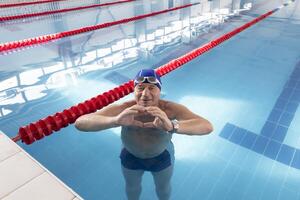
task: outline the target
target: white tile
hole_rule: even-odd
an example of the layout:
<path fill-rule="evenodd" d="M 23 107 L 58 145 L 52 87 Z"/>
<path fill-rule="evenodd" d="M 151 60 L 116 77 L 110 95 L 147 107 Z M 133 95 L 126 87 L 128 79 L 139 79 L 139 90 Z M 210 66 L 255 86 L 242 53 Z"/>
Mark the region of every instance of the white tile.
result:
<path fill-rule="evenodd" d="M 8 138 L 5 134 L 0 131 L 0 153 L 2 160 L 0 160 L 0 199 L 4 198 L 7 199 L 14 199 L 19 198 L 19 191 L 25 191 L 21 196 L 20 199 L 34 199 L 35 197 L 39 197 L 36 199 L 48 199 L 40 196 L 44 195 L 48 197 L 50 192 L 55 193 L 54 197 L 53 194 L 50 199 L 60 199 L 61 196 L 63 200 L 64 199 L 68 199 L 83 200 L 80 196 L 56 177 L 43 166 L 34 159 L 20 147 L 15 143 Z M 39 189 L 38 193 L 34 193 L 32 198 L 30 195 L 34 189 L 32 188 L 38 188 L 40 187 L 43 189 Z M 47 177 L 52 177 L 54 184 L 49 184 Z M 26 191 L 28 183 L 33 185 L 30 190 L 30 192 Z M 46 178 L 41 177 L 42 182 L 38 177 L 45 173 L 47 173 Z M 38 181 L 38 184 L 37 184 L 33 181 Z M 43 188 L 47 188 L 44 191 Z M 59 195 L 59 198 L 56 197 Z M 46 181 L 42 180 L 46 179 Z"/>
<path fill-rule="evenodd" d="M 20 151 L 20 149 L 15 147 L 11 142 L 10 140 L 9 142 L 9 138 L 2 133 L 0 131 L 0 162 L 15 154 Z"/>
<path fill-rule="evenodd" d="M 30 182 L 23 186 L 18 189 L 4 198 L 2 199 L 5 200 L 22 200 L 26 199 L 35 200 L 71 200 L 75 198 L 75 195 L 73 194 L 59 182 L 52 176 L 45 172 L 41 175 L 30 181 Z"/>
<path fill-rule="evenodd" d="M 71 200 L 83 200 L 81 198 L 77 197 L 74 198 L 74 199 Z"/>
<path fill-rule="evenodd" d="M 22 152 L 20 152 L 10 157 L 0 163 L 0 200 L 3 196 L 8 195 L 8 194 L 32 179 L 43 173 L 44 170 L 32 160 L 31 159 L 27 157 L 27 155 Z"/>

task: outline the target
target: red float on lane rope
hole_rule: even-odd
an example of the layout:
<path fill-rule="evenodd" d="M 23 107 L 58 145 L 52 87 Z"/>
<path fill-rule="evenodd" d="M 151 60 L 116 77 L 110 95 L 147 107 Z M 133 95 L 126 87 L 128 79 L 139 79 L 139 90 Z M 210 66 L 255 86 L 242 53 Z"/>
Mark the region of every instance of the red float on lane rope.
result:
<path fill-rule="evenodd" d="M 51 3 L 56 2 L 65 1 L 67 0 L 45 0 L 41 1 L 27 2 L 18 3 L 8 4 L 0 4 L 0 8 L 6 8 L 13 7 L 24 6 L 38 4 Z"/>
<path fill-rule="evenodd" d="M 137 20 L 146 18 L 148 17 L 157 15 L 177 10 L 189 7 L 196 5 L 200 4 L 199 3 L 195 3 L 193 4 L 189 4 L 168 9 L 151 13 L 129 18 L 124 19 L 112 22 L 110 22 L 93 26 L 85 27 L 69 31 L 46 35 L 28 39 L 10 42 L 0 44 L 0 53 L 11 50 L 13 50 L 17 49 L 21 47 L 23 48 L 28 46 L 40 44 L 59 39 L 66 37 L 83 33 L 112 26 Z"/>
<path fill-rule="evenodd" d="M 86 9 L 88 9 L 98 7 L 109 6 L 111 5 L 125 3 L 134 1 L 136 0 L 121 0 L 123 1 L 111 2 L 100 4 L 95 4 L 87 6 L 83 6 L 72 8 L 60 9 L 58 10 L 48 11 L 36 13 L 25 14 L 10 16 L 0 17 L 0 22 L 8 21 L 13 20 L 28 18 L 40 16 L 55 14 L 60 13 L 75 11 Z"/>

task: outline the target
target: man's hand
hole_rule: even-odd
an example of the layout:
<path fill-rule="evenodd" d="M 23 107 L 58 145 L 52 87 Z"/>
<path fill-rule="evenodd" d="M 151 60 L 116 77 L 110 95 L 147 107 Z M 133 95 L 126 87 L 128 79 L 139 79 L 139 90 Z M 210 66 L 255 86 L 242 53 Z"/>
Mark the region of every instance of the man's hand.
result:
<path fill-rule="evenodd" d="M 135 121 L 135 117 L 140 115 L 146 112 L 145 107 L 139 105 L 135 105 L 133 106 L 128 108 L 124 110 L 117 116 L 116 117 L 116 124 L 122 126 L 134 126 L 143 127 L 144 125 L 144 123 L 140 121 L 136 120 Z"/>
<path fill-rule="evenodd" d="M 174 128 L 173 127 L 172 123 L 164 111 L 163 111 L 159 108 L 154 106 L 148 107 L 144 107 L 139 105 L 135 105 L 133 106 L 128 108 L 123 111 L 117 116 L 116 117 L 116 124 L 122 126 L 137 126 L 143 128 L 155 128 L 160 129 L 166 131 L 170 131 Z M 149 115 L 155 118 L 154 119 L 154 120 L 150 122 L 145 122 L 137 120 L 138 118 Z"/>
<path fill-rule="evenodd" d="M 145 107 L 146 112 L 151 115 L 155 117 L 154 121 L 152 122 L 147 122 L 142 125 L 146 128 L 154 128 L 161 129 L 165 131 L 171 131 L 173 128 L 172 122 L 170 120 L 164 111 L 163 112 L 160 108 L 153 106 L 149 106 L 151 107 Z"/>

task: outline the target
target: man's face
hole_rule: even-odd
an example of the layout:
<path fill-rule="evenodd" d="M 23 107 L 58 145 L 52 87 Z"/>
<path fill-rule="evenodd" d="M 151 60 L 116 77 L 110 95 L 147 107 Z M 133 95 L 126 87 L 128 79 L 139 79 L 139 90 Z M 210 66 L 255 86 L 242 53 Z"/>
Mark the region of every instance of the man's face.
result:
<path fill-rule="evenodd" d="M 140 83 L 136 85 L 134 90 L 135 98 L 137 104 L 145 107 L 152 106 L 158 106 L 158 102 L 160 98 L 160 90 L 156 85 L 149 83 Z"/>

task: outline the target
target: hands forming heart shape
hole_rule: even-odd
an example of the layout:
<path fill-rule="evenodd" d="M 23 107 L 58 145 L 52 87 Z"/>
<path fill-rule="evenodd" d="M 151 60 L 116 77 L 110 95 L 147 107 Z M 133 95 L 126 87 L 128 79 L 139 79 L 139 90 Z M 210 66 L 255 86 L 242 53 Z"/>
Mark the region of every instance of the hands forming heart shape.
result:
<path fill-rule="evenodd" d="M 146 107 L 136 105 L 133 106 L 126 109 L 117 116 L 117 124 L 123 126 L 135 126 L 143 128 L 154 128 L 161 129 L 167 131 L 172 130 L 173 126 L 170 120 L 164 111 L 163 111 L 159 108 L 154 106 Z"/>

